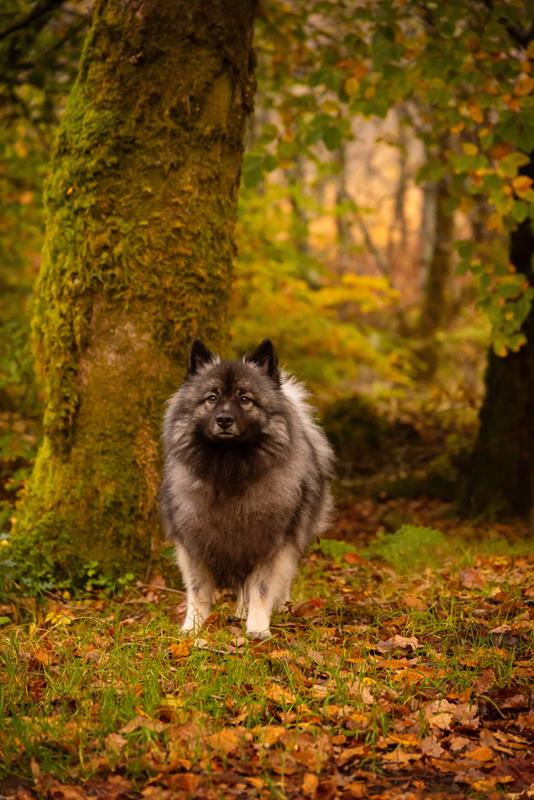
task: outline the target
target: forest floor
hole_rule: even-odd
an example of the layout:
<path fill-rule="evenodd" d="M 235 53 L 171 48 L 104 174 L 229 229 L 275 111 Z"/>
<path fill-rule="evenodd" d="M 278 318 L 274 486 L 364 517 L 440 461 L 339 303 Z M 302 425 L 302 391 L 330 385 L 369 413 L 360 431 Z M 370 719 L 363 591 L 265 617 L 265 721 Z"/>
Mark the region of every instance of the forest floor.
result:
<path fill-rule="evenodd" d="M 534 798 L 534 554 L 521 542 L 524 531 L 513 526 L 469 530 L 453 520 L 439 501 L 374 502 L 364 498 L 347 505 L 329 539 L 323 539 L 301 566 L 288 612 L 273 617 L 273 638 L 265 642 L 247 640 L 240 625 L 226 621 L 233 608 L 231 598 L 221 595 L 199 640 L 180 639 L 177 628 L 184 612 L 183 597 L 156 575 L 150 585 L 125 585 L 119 592 L 95 579 L 77 598 L 59 590 L 43 599 L 13 599 L 0 607 L 0 644 L 4 661 L 0 682 L 0 795 L 11 800 L 108 798 L 112 800 L 187 800 L 191 798 L 306 798 L 312 800 L 367 798 Z M 392 511 L 412 521 L 395 534 L 380 533 L 384 516 Z"/>

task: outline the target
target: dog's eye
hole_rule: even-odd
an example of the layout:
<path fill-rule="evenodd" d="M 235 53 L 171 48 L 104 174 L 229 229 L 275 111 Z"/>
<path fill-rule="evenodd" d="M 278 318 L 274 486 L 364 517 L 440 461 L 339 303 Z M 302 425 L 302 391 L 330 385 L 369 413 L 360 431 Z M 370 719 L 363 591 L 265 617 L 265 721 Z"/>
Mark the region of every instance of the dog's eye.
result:
<path fill-rule="evenodd" d="M 216 402 L 217 400 L 217 396 L 212 394 L 213 395 L 208 396 L 206 399 L 207 402 L 212 404 Z"/>
<path fill-rule="evenodd" d="M 245 395 L 244 394 L 241 398 L 241 402 L 243 405 L 247 405 L 251 403 L 251 398 Z"/>

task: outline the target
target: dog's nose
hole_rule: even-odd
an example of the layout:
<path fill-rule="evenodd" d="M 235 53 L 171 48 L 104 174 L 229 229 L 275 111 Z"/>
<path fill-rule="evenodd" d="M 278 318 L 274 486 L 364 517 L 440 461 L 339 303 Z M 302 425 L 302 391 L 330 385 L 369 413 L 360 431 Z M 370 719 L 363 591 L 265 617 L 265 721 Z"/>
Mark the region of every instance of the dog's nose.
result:
<path fill-rule="evenodd" d="M 221 414 L 216 417 L 216 421 L 218 425 L 222 430 L 226 430 L 232 425 L 234 421 L 234 417 L 229 414 Z"/>

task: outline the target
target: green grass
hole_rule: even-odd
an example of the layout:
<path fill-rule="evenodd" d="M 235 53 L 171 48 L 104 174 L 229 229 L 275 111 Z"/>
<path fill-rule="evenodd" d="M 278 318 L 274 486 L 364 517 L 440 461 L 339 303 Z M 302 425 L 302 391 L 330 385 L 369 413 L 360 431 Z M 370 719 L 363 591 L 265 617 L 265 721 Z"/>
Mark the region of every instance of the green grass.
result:
<path fill-rule="evenodd" d="M 294 588 L 291 612 L 273 617 L 273 638 L 266 643 L 249 642 L 239 627 L 225 621 L 233 606 L 229 597 L 220 598 L 199 642 L 180 639 L 175 609 L 182 596 L 164 590 L 152 595 L 154 602 L 131 588 L 120 598 L 65 599 L 61 592 L 44 600 L 14 600 L 1 608 L 0 642 L 3 664 L 0 687 L 0 781 L 30 780 L 41 795 L 54 786 L 123 779 L 136 791 L 158 786 L 196 797 L 226 796 L 225 792 L 265 797 L 301 797 L 304 789 L 322 792 L 335 777 L 349 800 L 348 785 L 356 779 L 369 791 L 402 777 L 430 786 L 445 774 L 476 794 L 483 779 L 491 789 L 501 786 L 490 771 L 504 757 L 532 758 L 534 731 L 521 697 L 530 695 L 533 679 L 534 557 L 516 555 L 503 543 L 486 556 L 481 548 L 467 550 L 461 540 L 444 540 L 441 567 L 438 553 L 431 556 L 432 567 L 399 552 L 400 535 L 389 552 L 380 538 L 364 560 L 351 559 L 352 550 L 330 544 L 315 550 L 302 566 Z M 452 750 L 456 727 L 474 750 L 481 745 L 481 729 L 519 737 L 494 757 L 456 775 L 438 771 L 462 763 L 461 751 Z M 431 734 L 439 739 L 448 759 L 441 768 L 420 746 Z M 454 713 L 443 728 L 430 713 L 430 703 L 441 700 L 453 705 Z M 488 684 L 476 684 L 485 670 L 492 670 Z M 398 747 L 409 761 L 393 764 Z"/>

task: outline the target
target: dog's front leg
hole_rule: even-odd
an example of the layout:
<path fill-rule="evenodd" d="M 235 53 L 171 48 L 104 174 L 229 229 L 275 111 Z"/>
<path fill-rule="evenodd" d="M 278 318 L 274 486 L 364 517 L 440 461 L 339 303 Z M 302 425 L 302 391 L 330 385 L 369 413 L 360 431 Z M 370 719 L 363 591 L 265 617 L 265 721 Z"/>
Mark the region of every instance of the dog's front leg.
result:
<path fill-rule="evenodd" d="M 270 562 L 258 566 L 247 581 L 248 607 L 248 614 L 246 624 L 247 635 L 251 638 L 267 639 L 271 636 L 269 625 L 274 604 L 281 599 L 289 599 L 289 588 L 298 564 L 298 555 L 292 545 L 286 545 Z"/>
<path fill-rule="evenodd" d="M 212 596 L 214 588 L 214 579 L 204 565 L 193 561 L 182 545 L 176 543 L 176 554 L 178 565 L 180 569 L 186 590 L 187 607 L 185 620 L 180 632 L 185 633 L 200 628 L 210 613 Z"/>

